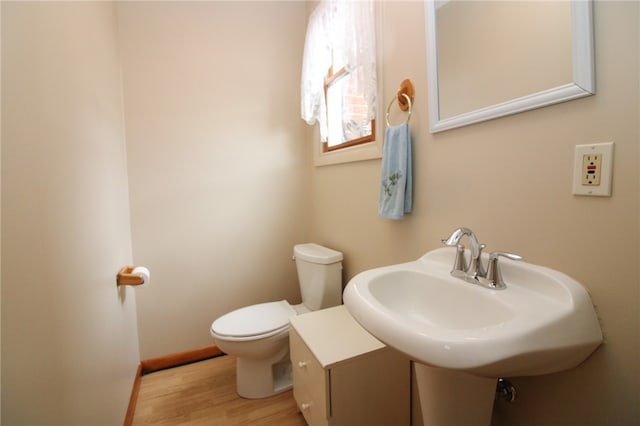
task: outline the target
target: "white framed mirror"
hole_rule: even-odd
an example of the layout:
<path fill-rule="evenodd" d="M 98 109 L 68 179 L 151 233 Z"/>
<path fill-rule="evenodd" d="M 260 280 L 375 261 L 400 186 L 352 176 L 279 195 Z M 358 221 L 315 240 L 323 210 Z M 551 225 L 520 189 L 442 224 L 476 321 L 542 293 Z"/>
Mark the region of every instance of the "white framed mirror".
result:
<path fill-rule="evenodd" d="M 526 0 L 514 2 L 501 1 L 447 0 L 425 0 L 428 86 L 430 131 L 434 133 L 595 94 L 592 7 L 592 0 Z"/>

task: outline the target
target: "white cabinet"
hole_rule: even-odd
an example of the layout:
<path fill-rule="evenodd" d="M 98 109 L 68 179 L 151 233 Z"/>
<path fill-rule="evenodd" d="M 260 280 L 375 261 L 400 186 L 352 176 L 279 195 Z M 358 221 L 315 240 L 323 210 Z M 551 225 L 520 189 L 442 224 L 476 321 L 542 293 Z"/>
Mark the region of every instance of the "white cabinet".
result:
<path fill-rule="evenodd" d="M 291 318 L 290 345 L 293 374 L 293 393 L 299 408 L 310 426 L 328 425 L 361 426 L 398 426 L 410 424 L 410 362 L 405 356 L 381 343 L 360 326 L 351 316 L 343 305 L 305 314 Z"/>

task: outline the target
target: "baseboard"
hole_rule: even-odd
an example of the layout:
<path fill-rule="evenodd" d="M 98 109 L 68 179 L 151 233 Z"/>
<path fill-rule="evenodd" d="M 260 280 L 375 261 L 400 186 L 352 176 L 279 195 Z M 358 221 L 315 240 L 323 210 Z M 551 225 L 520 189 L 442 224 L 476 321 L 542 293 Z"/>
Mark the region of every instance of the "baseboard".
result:
<path fill-rule="evenodd" d="M 216 345 L 210 345 L 201 348 L 151 359 L 141 361 L 137 369 L 124 422 L 124 426 L 132 426 L 142 376 L 153 372 L 191 363 L 200 361 L 218 356 L 225 355 Z"/>
<path fill-rule="evenodd" d="M 142 366 L 141 362 L 138 366 L 131 393 L 129 403 L 126 414 L 124 422 L 124 426 L 130 426 L 132 425 L 140 386 L 142 374 Z"/>
<path fill-rule="evenodd" d="M 225 354 L 216 345 L 211 345 L 201 348 L 183 352 L 160 357 L 141 361 L 142 375 L 148 374 L 157 371 L 178 366 L 211 358 Z"/>

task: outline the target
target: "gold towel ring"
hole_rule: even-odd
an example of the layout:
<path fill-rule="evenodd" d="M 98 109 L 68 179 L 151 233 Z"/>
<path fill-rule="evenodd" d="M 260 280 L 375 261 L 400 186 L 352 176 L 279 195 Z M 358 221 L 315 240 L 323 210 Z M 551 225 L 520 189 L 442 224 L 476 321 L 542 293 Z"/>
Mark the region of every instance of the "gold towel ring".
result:
<path fill-rule="evenodd" d="M 412 113 L 412 102 L 410 96 L 409 96 L 405 93 L 399 93 L 399 95 L 401 95 L 406 99 L 408 107 L 407 109 L 408 111 L 408 115 L 406 121 L 408 123 Z M 387 127 L 390 127 L 391 125 L 389 121 L 389 116 L 391 107 L 398 98 L 394 97 L 387 107 L 386 116 L 386 121 Z"/>

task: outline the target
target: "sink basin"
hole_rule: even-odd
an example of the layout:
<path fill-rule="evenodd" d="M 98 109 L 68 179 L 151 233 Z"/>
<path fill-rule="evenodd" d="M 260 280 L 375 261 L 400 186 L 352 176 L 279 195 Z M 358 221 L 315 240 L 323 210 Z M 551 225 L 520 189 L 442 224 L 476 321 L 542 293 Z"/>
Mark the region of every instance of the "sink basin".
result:
<path fill-rule="evenodd" d="M 587 358 L 602 342 L 602 333 L 589 295 L 583 286 L 563 273 L 528 263 L 501 259 L 500 266 L 507 289 L 495 290 L 472 284 L 451 276 L 450 272 L 455 256 L 455 248 L 448 247 L 431 251 L 416 261 L 368 270 L 357 275 L 348 284 L 344 293 L 344 303 L 351 314 L 370 333 L 386 344 L 406 354 L 414 360 L 429 366 L 462 371 L 473 375 L 492 378 L 547 374 L 575 367 Z"/>

